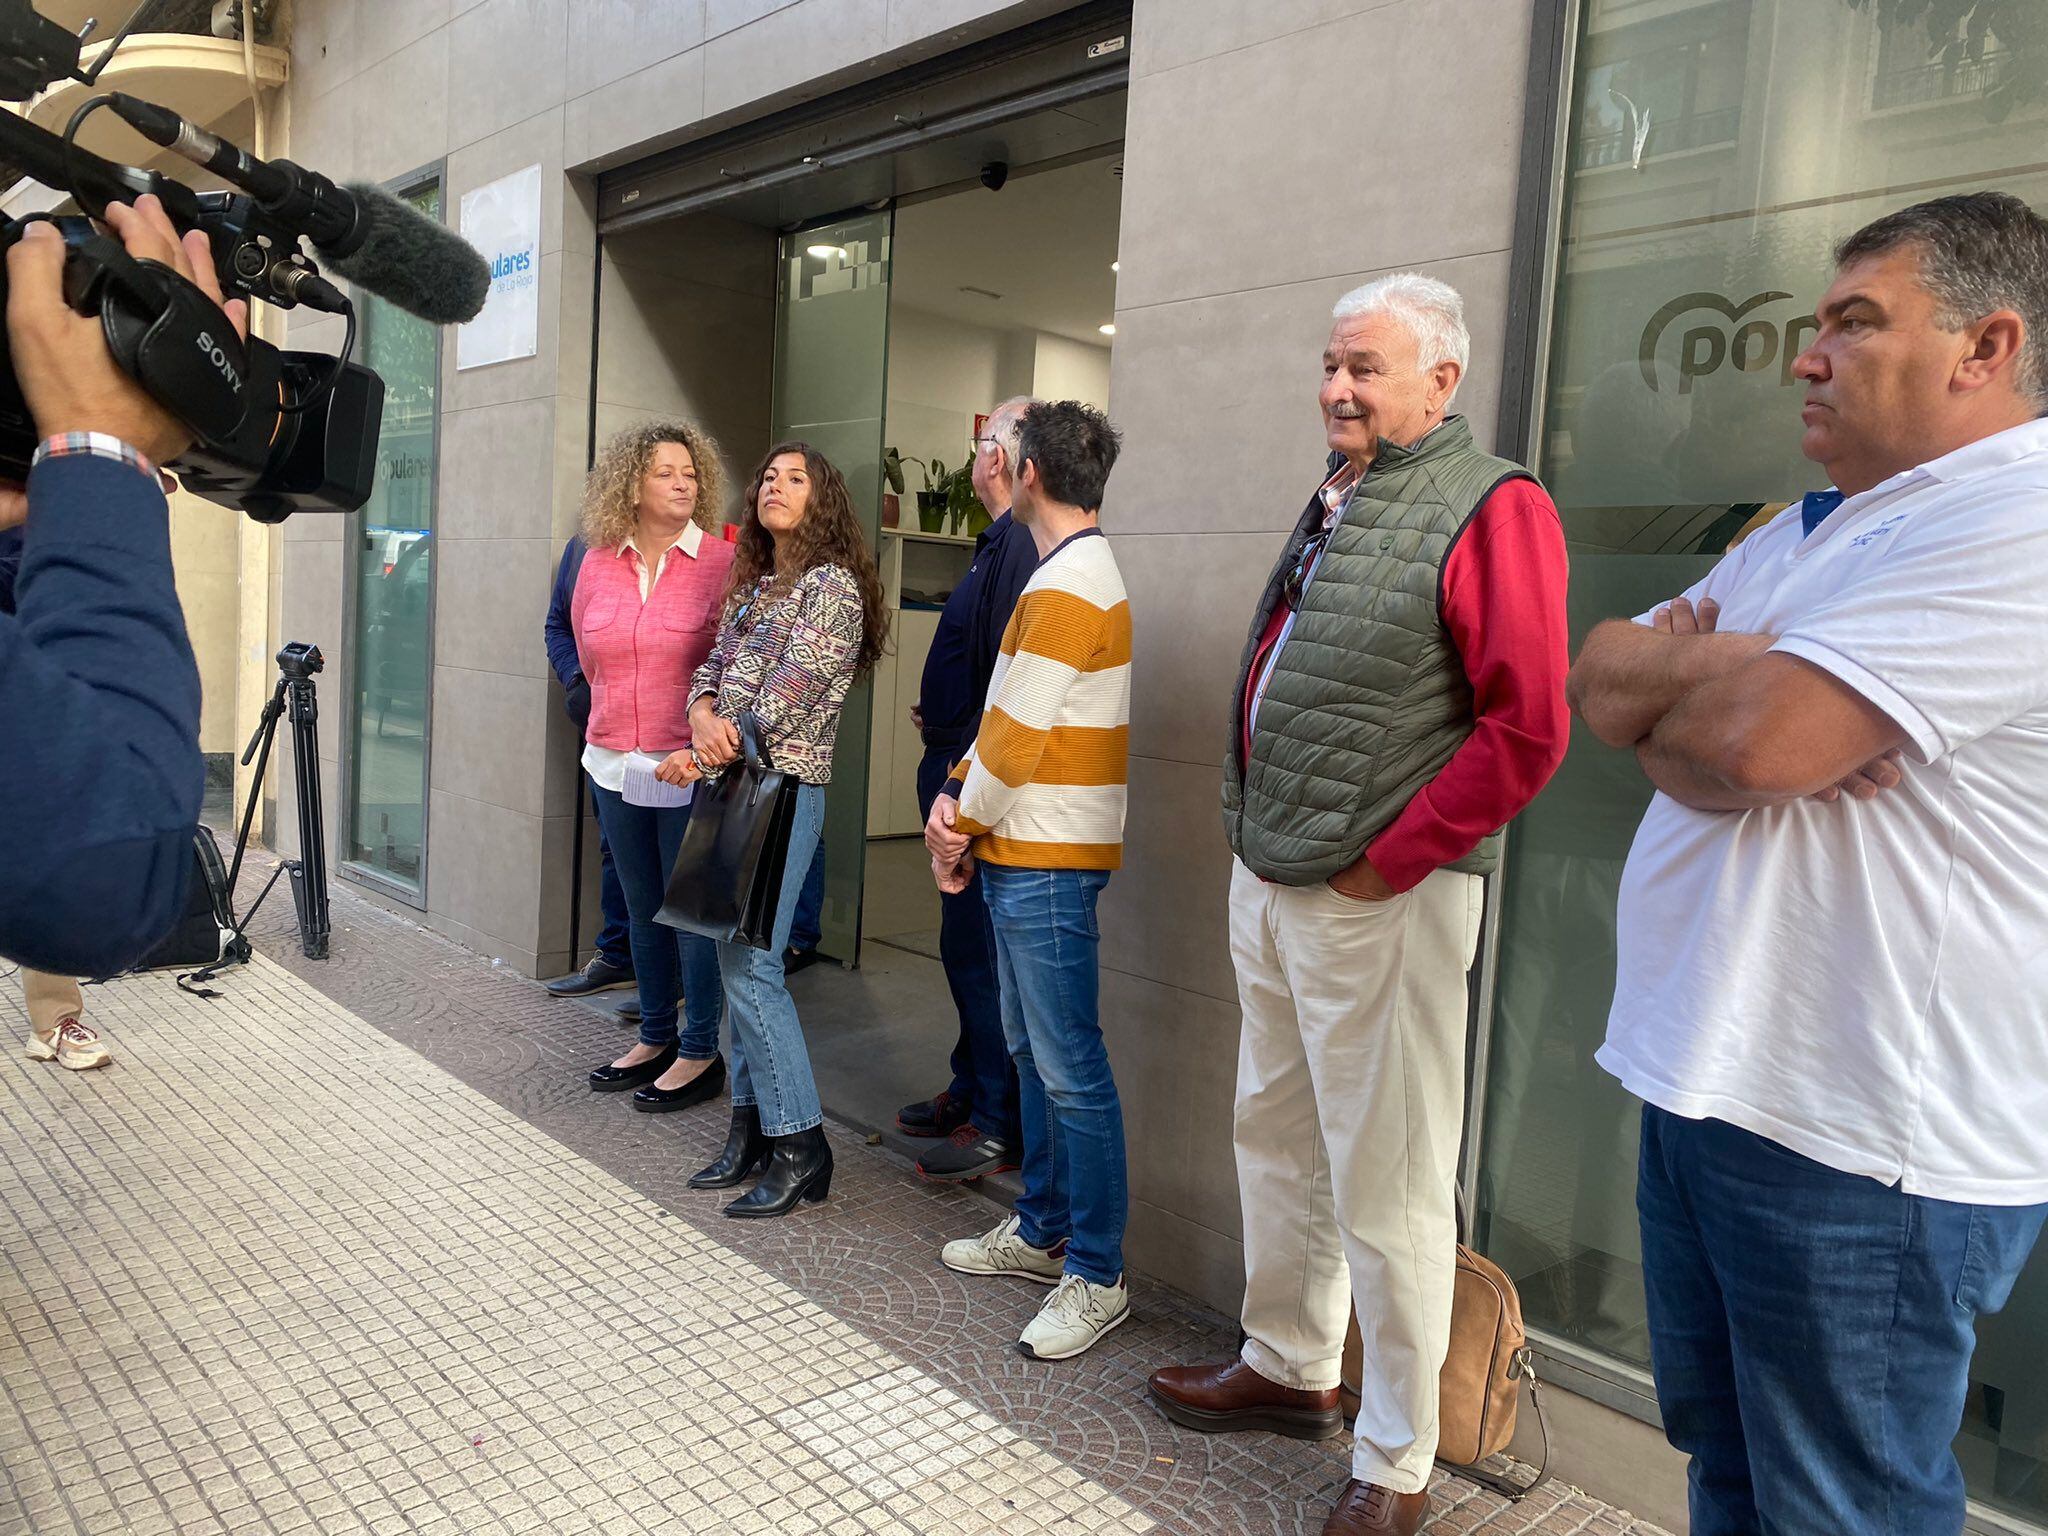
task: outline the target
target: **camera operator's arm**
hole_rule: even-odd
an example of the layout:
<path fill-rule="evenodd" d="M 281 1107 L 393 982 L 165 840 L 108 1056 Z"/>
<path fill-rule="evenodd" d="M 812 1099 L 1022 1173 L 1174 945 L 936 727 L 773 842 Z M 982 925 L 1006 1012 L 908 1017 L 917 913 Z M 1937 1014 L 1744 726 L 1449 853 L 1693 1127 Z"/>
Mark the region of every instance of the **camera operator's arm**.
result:
<path fill-rule="evenodd" d="M 44 441 L 28 480 L 25 536 L 13 617 L 0 617 L 0 789 L 7 805 L 0 871 L 0 954 L 63 975 L 107 974 L 137 959 L 173 922 L 187 879 L 203 778 L 198 745 L 199 679 L 172 579 L 167 508 L 154 465 L 182 452 L 191 435 L 113 364 L 98 321 L 75 314 L 60 296 L 65 246 L 54 230 L 36 223 L 8 253 L 8 326 L 17 378 Z M 108 222 L 134 257 L 162 261 L 220 298 L 202 235 L 181 244 L 154 198 L 108 209 Z M 241 330 L 243 307 L 228 312 Z"/>

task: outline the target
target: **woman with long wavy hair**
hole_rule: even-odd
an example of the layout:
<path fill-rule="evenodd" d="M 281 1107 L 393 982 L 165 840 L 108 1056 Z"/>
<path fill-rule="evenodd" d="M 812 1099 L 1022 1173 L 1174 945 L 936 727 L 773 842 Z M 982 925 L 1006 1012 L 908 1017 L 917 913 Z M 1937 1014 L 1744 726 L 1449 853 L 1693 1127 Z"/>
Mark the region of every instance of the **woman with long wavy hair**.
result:
<path fill-rule="evenodd" d="M 824 801 L 841 709 L 854 681 L 872 668 L 887 644 L 887 615 L 881 583 L 844 479 L 821 453 L 800 441 L 771 448 L 748 482 L 730 586 L 716 643 L 690 688 L 695 771 L 716 773 L 739 757 L 739 716 L 751 712 L 772 765 L 801 781 L 769 948 L 720 943 L 717 953 L 736 1044 L 731 1134 L 721 1158 L 688 1180 L 692 1188 L 730 1188 L 765 1166 L 758 1186 L 725 1208 L 729 1217 L 783 1216 L 800 1200 L 821 1201 L 829 1191 L 832 1161 L 806 1044 L 784 977 L 784 959 L 797 900 L 823 827 Z"/>
<path fill-rule="evenodd" d="M 676 1110 L 717 1097 L 728 1078 L 718 1048 L 723 994 L 714 942 L 656 922 L 689 819 L 689 805 L 650 805 L 663 795 L 651 785 L 628 792 L 627 768 L 636 755 L 683 767 L 690 763 L 689 681 L 713 648 L 734 547 L 710 532 L 725 495 L 717 444 L 693 424 L 661 422 L 625 429 L 609 439 L 587 476 L 583 507 L 584 558 L 576 575 L 570 615 L 579 664 L 591 691 L 583 764 L 593 783 L 599 815 L 626 900 L 641 1014 L 638 1043 L 588 1075 L 593 1091 L 635 1090 L 634 1108 L 652 1112 Z"/>

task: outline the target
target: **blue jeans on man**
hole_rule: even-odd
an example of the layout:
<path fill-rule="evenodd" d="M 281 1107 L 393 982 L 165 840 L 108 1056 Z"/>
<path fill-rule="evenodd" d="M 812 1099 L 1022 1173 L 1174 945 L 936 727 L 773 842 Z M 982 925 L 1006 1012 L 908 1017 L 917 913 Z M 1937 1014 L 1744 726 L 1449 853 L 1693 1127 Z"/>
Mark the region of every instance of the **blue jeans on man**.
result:
<path fill-rule="evenodd" d="M 632 962 L 630 918 L 622 884 L 600 819 L 599 827 L 600 897 L 602 924 L 594 945 L 596 955 L 611 965 L 623 970 L 631 970 Z M 597 786 L 591 782 L 593 811 L 597 809 Z"/>
<path fill-rule="evenodd" d="M 1024 1242 L 1043 1250 L 1068 1240 L 1065 1271 L 1101 1286 L 1115 1286 L 1122 1275 L 1128 1192 L 1122 1112 L 1099 1022 L 1097 899 L 1110 877 L 1103 871 L 1026 869 L 983 863 L 978 871 L 996 937 L 1003 1026 L 1019 1082 L 1024 1193 L 1015 1206 Z"/>
<path fill-rule="evenodd" d="M 1830 1168 L 1720 1120 L 1689 1120 L 1646 1106 L 1642 1129 L 1638 1199 L 1655 1379 L 1667 1437 L 1688 1456 L 1692 1536 L 1957 1536 L 1966 1514 L 1963 1478 L 1952 1448 L 1967 1398 L 1975 1319 L 2003 1307 L 2042 1227 L 2048 1208 L 1968 1205 L 1918 1196 Z"/>
<path fill-rule="evenodd" d="M 621 794 L 593 785 L 601 824 L 605 829 L 628 908 L 632 958 L 641 1003 L 640 1042 L 657 1048 L 675 1045 L 684 1059 L 707 1060 L 718 1054 L 722 995 L 716 946 L 710 939 L 671 928 L 656 921 L 690 818 L 690 806 L 652 808 L 628 804 Z M 679 1003 L 685 1014 L 678 1029 Z"/>
<path fill-rule="evenodd" d="M 950 1060 L 953 1077 L 947 1091 L 951 1098 L 968 1106 L 970 1123 L 984 1135 L 1015 1146 L 1018 1128 L 1019 1080 L 1004 1032 L 995 932 L 984 897 L 981 875 L 978 870 L 959 894 L 941 893 L 940 954 L 961 1027 Z M 920 763 L 916 782 L 921 818 L 928 819 L 959 752 L 948 749 L 927 750 Z"/>

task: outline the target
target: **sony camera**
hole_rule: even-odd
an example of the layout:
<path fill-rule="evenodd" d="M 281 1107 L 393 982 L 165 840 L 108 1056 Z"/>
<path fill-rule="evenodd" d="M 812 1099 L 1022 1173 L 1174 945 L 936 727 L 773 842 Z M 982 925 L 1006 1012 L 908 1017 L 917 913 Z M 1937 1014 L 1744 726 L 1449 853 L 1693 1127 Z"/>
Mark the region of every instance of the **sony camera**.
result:
<path fill-rule="evenodd" d="M 375 372 L 347 357 L 356 331 L 349 299 L 323 276 L 299 246 L 301 236 L 344 244 L 358 212 L 348 193 L 288 162 L 260 162 L 151 104 L 111 92 L 86 102 L 61 137 L 14 113 L 0 111 L 0 158 L 71 198 L 86 215 L 152 191 L 161 198 L 175 226 L 207 232 L 224 292 L 287 307 L 299 302 L 349 316 L 349 342 L 340 356 L 282 350 L 254 336 L 240 338 L 206 294 L 165 266 L 136 260 L 85 216 L 52 219 L 67 243 L 64 298 L 80 314 L 99 318 L 116 363 L 195 434 L 191 448 L 170 466 L 187 490 L 270 523 L 297 511 L 351 512 L 364 504 L 373 486 L 385 388 Z M 109 47 L 90 74 L 79 73 L 81 38 L 37 14 L 27 0 L 0 0 L 0 96 L 23 101 L 61 78 L 93 83 L 115 49 Z M 198 193 L 158 173 L 115 164 L 80 148 L 74 138 L 86 115 L 109 105 L 151 137 L 240 185 L 249 180 L 261 193 Z M 21 480 L 27 473 L 38 438 L 0 328 L 0 477 Z M 24 220 L 0 225 L 0 253 L 20 237 Z M 5 269 L 0 267 L 0 307 L 5 303 Z"/>

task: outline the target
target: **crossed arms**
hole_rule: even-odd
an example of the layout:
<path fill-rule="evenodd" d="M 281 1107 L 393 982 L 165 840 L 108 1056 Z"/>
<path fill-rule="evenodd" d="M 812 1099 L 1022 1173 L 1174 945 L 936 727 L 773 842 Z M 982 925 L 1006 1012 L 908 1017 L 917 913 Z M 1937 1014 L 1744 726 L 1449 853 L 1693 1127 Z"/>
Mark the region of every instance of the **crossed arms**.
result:
<path fill-rule="evenodd" d="M 1890 717 L 1842 681 L 1801 658 L 1771 651 L 1775 636 L 1717 632 L 1718 605 L 1708 597 L 1695 605 L 1682 596 L 1657 612 L 1652 628 L 1623 619 L 1603 622 L 1588 638 L 1567 680 L 1567 703 L 1601 741 L 1611 746 L 1633 748 L 1650 782 L 1677 802 L 1699 810 L 1744 810 L 1809 797 L 1870 799 L 1901 781 L 1896 759 L 1909 738 Z"/>

